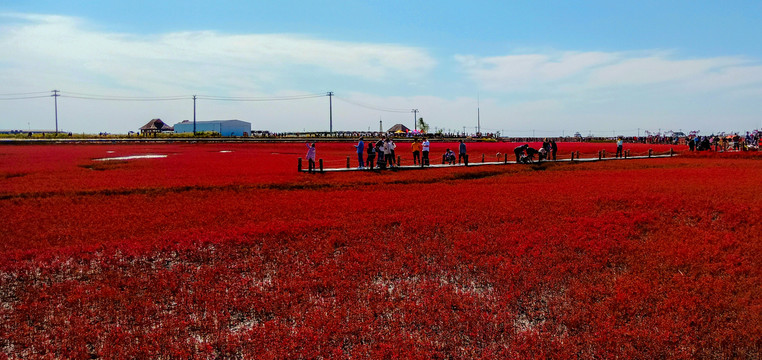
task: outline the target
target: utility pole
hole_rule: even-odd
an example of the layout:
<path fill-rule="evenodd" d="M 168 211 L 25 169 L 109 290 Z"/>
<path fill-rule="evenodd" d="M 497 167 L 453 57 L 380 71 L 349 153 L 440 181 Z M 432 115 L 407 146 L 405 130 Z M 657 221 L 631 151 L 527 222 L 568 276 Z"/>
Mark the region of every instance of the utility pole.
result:
<path fill-rule="evenodd" d="M 61 95 L 57 94 L 61 91 L 58 90 L 53 90 L 53 95 L 50 96 L 54 97 L 55 116 L 55 120 L 56 136 L 58 135 L 58 126 L 57 107 L 57 97 Z"/>
<path fill-rule="evenodd" d="M 332 96 L 335 94 L 331 91 L 330 90 L 327 94 L 328 97 L 329 95 L 329 131 L 332 135 Z"/>
<path fill-rule="evenodd" d="M 193 133 L 195 137 L 196 135 L 197 130 L 196 127 L 196 104 L 197 96 L 195 95 L 193 95 Z"/>
<path fill-rule="evenodd" d="M 382 133 L 383 133 L 383 129 L 382 120 L 380 116 L 379 119 L 379 132 Z"/>
<path fill-rule="evenodd" d="M 411 112 L 414 113 L 414 130 L 417 130 L 417 112 L 420 110 L 416 109 L 412 109 Z"/>

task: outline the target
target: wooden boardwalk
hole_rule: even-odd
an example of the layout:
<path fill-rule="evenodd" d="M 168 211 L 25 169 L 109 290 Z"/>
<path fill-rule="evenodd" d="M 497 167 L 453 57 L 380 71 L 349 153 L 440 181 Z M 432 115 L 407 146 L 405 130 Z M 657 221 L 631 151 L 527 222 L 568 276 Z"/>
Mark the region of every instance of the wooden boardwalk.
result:
<path fill-rule="evenodd" d="M 504 161 L 480 162 L 471 162 L 467 165 L 462 164 L 433 164 L 423 167 L 419 165 L 405 165 L 394 167 L 388 167 L 384 170 L 400 171 L 401 170 L 423 170 L 429 168 L 475 167 L 480 166 L 494 166 L 517 165 L 516 161 Z M 614 161 L 625 160 L 636 160 L 643 159 L 666 158 L 677 156 L 677 154 L 668 154 L 657 155 L 631 156 L 621 158 L 609 157 L 600 157 L 565 159 L 553 160 L 535 161 L 529 164 L 518 164 L 519 165 L 533 165 L 545 163 L 580 162 Z M 361 169 L 354 167 L 343 167 L 341 168 L 323 168 L 322 172 L 340 172 L 363 171 L 385 171 L 376 167 L 372 169 L 365 168 Z M 299 169 L 300 172 L 309 172 L 307 169 L 300 166 Z M 314 172 L 321 172 L 320 167 L 316 163 L 316 168 Z M 300 165 L 302 159 L 300 158 Z"/>

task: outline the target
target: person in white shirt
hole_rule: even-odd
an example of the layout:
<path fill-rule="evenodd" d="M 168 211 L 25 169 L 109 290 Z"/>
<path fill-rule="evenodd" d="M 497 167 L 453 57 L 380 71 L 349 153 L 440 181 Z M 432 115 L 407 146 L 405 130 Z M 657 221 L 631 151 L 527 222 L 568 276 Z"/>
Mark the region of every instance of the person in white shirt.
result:
<path fill-rule="evenodd" d="M 398 166 L 398 164 L 396 164 L 396 158 L 395 153 L 396 145 L 393 141 L 393 139 L 389 138 L 389 143 L 386 145 L 391 148 L 390 149 L 390 164 L 389 162 L 390 167 L 393 166 Z"/>
<path fill-rule="evenodd" d="M 385 161 L 386 165 L 390 167 L 393 166 L 392 153 L 392 149 L 391 140 L 387 138 L 384 143 L 384 153 Z"/>
<path fill-rule="evenodd" d="M 385 169 L 386 167 L 385 143 L 385 139 L 383 138 L 376 143 L 377 163 L 379 169 Z"/>
<path fill-rule="evenodd" d="M 429 164 L 429 157 L 430 145 L 429 141 L 425 138 L 423 139 L 422 148 L 422 158 L 421 162 L 423 166 L 424 165 L 428 166 Z"/>

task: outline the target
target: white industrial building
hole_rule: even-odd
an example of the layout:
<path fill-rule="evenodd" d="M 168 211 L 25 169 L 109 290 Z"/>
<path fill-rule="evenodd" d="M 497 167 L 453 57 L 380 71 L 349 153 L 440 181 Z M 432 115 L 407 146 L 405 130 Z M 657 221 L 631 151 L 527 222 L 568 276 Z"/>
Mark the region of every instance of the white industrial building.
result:
<path fill-rule="evenodd" d="M 251 123 L 239 120 L 213 120 L 209 121 L 196 121 L 195 132 L 216 132 L 223 136 L 242 136 L 251 134 Z M 189 120 L 185 120 L 174 125 L 174 133 L 194 133 L 194 122 Z"/>

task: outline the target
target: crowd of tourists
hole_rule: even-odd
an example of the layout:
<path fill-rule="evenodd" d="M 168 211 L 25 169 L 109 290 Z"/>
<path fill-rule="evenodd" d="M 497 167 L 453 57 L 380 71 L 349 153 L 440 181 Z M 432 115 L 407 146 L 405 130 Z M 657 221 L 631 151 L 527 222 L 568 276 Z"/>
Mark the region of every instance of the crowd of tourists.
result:
<path fill-rule="evenodd" d="M 514 154 L 516 158 L 516 163 L 522 163 L 526 164 L 534 162 L 534 156 L 538 155 L 538 161 L 549 160 L 556 160 L 557 150 L 558 150 L 557 145 L 554 139 L 550 139 L 545 138 L 540 148 L 536 149 L 526 144 L 521 145 L 514 148 Z"/>
<path fill-rule="evenodd" d="M 758 132 L 751 133 L 747 131 L 745 137 L 738 134 L 723 136 L 719 135 L 703 136 L 694 135 L 685 139 L 690 151 L 715 151 L 719 152 L 732 151 L 739 151 L 758 150 L 760 140 L 762 133 Z"/>
<path fill-rule="evenodd" d="M 651 142 L 658 143 L 662 142 L 679 144 L 684 142 L 688 147 L 690 151 L 743 151 L 759 149 L 759 143 L 762 138 L 762 132 L 746 132 L 745 137 L 738 134 L 701 136 L 692 134 L 683 138 L 671 137 L 630 138 L 616 137 L 616 158 L 623 157 L 623 142 Z M 397 146 L 392 135 L 381 135 L 378 141 L 365 143 L 364 137 L 360 137 L 355 147 L 357 155 L 358 169 L 379 169 L 396 168 L 400 166 L 396 151 Z M 528 164 L 537 161 L 556 160 L 558 148 L 554 138 L 545 138 L 539 148 L 535 149 L 526 143 L 513 149 L 516 163 Z M 412 152 L 413 165 L 424 166 L 430 166 L 430 143 L 427 137 L 420 138 L 414 138 L 410 148 Z M 468 163 L 466 144 L 463 140 L 459 140 L 457 153 L 448 147 L 442 155 L 442 164 Z M 307 143 L 307 153 L 308 167 L 310 171 L 315 170 L 315 143 Z"/>
<path fill-rule="evenodd" d="M 382 135 L 380 139 L 374 143 L 365 144 L 364 137 L 360 137 L 357 144 L 355 145 L 358 161 L 358 169 L 372 169 L 376 168 L 381 169 L 400 167 L 397 159 L 396 152 L 397 145 L 394 141 L 393 137 Z M 416 137 L 411 146 L 414 165 L 429 165 L 429 161 L 430 142 L 425 138 L 421 141 Z"/>

